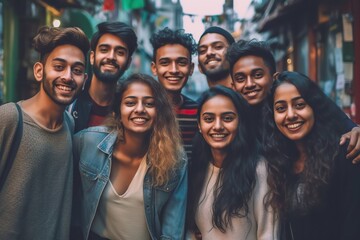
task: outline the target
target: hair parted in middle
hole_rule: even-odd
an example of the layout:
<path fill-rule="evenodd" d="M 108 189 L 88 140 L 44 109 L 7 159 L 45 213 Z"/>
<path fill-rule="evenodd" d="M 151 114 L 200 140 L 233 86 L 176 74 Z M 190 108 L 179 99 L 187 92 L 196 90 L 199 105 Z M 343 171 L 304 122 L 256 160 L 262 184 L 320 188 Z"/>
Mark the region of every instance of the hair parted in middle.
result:
<path fill-rule="evenodd" d="M 184 155 L 178 125 L 173 107 L 163 87 L 152 77 L 146 74 L 141 74 L 137 73 L 129 76 L 122 82 L 115 96 L 113 107 L 114 115 L 109 117 L 107 124 L 110 128 L 118 129 L 118 141 L 124 141 L 124 130 L 120 120 L 121 116 L 120 108 L 122 101 L 122 96 L 129 86 L 135 83 L 139 83 L 149 86 L 153 94 L 156 112 L 156 116 L 153 129 L 149 135 L 149 143 L 148 158 L 150 161 L 151 166 L 150 171 L 154 172 L 154 185 L 159 186 L 166 183 L 172 173 L 172 170 L 178 166 L 180 160 Z"/>
<path fill-rule="evenodd" d="M 197 117 L 199 123 L 203 105 L 210 99 L 218 95 L 222 95 L 230 99 L 236 108 L 239 119 L 239 125 L 234 139 L 230 144 L 227 150 L 227 155 L 224 160 L 223 164 L 214 188 L 214 202 L 212 207 L 213 219 L 213 225 L 223 232 L 229 227 L 231 227 L 231 219 L 234 217 L 246 217 L 249 211 L 248 202 L 251 198 L 253 189 L 255 185 L 256 166 L 260 158 L 258 145 L 254 131 L 256 128 L 247 102 L 241 95 L 229 88 L 218 85 L 204 92 L 198 101 L 199 107 Z M 212 158 L 211 148 L 200 133 L 197 133 L 194 140 L 193 151 L 191 159 L 195 159 L 190 163 L 189 172 L 189 189 L 187 225 L 193 230 L 195 224 L 194 220 L 201 194 L 199 187 L 205 185 L 205 182 L 208 165 Z"/>
<path fill-rule="evenodd" d="M 271 190 L 267 195 L 266 199 L 266 203 L 276 209 L 286 212 L 292 212 L 298 207 L 291 199 L 290 193 L 294 191 L 293 180 L 293 164 L 299 157 L 300 152 L 296 146 L 295 142 L 289 139 L 282 134 L 277 127 L 274 120 L 274 97 L 276 89 L 281 85 L 285 83 L 293 84 L 306 103 L 312 108 L 315 119 L 314 125 L 308 135 L 303 139 L 305 154 L 307 157 L 305 168 L 302 174 L 304 180 L 302 189 L 303 191 L 303 202 L 301 205 L 304 211 L 317 205 L 322 201 L 321 194 L 327 185 L 333 169 L 334 160 L 339 150 L 339 146 L 338 142 L 344 129 L 341 129 L 341 119 L 336 119 L 335 109 L 329 105 L 334 104 L 331 99 L 327 97 L 317 84 L 301 73 L 285 71 L 279 74 L 274 82 L 268 98 L 267 104 L 264 109 L 264 125 L 265 134 L 263 135 L 264 153 L 269 163 L 269 174 L 268 183 Z"/>
<path fill-rule="evenodd" d="M 150 43 L 152 44 L 153 48 L 153 62 L 154 60 L 155 62 L 157 49 L 158 49 L 163 46 L 170 44 L 179 44 L 185 47 L 189 52 L 190 56 L 190 60 L 191 60 L 191 56 L 197 52 L 197 45 L 191 33 L 185 33 L 184 29 L 171 30 L 170 28 L 166 27 L 165 28 L 152 35 L 150 39 Z"/>

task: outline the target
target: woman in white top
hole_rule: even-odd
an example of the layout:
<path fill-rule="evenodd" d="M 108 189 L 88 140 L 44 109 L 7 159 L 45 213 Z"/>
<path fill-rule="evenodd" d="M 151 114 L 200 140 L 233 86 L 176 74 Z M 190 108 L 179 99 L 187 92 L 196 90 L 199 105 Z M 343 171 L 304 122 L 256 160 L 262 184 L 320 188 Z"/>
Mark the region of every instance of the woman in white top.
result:
<path fill-rule="evenodd" d="M 193 234 L 193 238 L 206 240 L 215 239 L 253 240 L 258 239 L 277 239 L 277 229 L 276 218 L 271 208 L 264 205 L 264 198 L 268 190 L 267 181 L 267 171 L 265 161 L 260 157 L 258 145 L 254 132 L 254 128 L 247 104 L 240 95 L 228 88 L 221 86 L 216 86 L 203 93 L 199 101 L 198 119 L 199 133 L 195 138 L 192 159 L 189 169 L 189 190 L 187 224 L 188 228 Z"/>
<path fill-rule="evenodd" d="M 187 191 L 187 163 L 186 156 L 182 148 L 178 127 L 172 107 L 162 86 L 150 76 L 141 74 L 130 75 L 122 84 L 114 102 L 114 114 L 107 126 L 91 127 L 76 134 L 74 138 L 75 148 L 75 158 L 79 163 L 79 167 L 81 182 L 80 198 L 81 204 L 81 221 L 84 239 L 120 239 L 125 240 L 142 239 L 175 239 L 182 240 L 184 236 L 185 215 Z"/>

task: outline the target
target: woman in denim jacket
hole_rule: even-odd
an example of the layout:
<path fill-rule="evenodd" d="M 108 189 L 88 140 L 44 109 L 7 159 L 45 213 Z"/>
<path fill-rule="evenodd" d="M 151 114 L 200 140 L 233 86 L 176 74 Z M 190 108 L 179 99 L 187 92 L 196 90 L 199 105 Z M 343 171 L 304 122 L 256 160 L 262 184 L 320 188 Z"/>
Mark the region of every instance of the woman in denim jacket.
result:
<path fill-rule="evenodd" d="M 158 82 L 148 75 L 134 74 L 122 83 L 114 102 L 114 115 L 108 119 L 107 126 L 92 127 L 84 130 L 75 135 L 75 158 L 79 163 L 81 186 L 79 191 L 81 202 L 81 219 L 82 229 L 85 239 L 183 239 L 187 191 L 187 161 L 186 156 L 183 152 L 177 124 L 171 104 L 168 100 L 166 93 Z"/>

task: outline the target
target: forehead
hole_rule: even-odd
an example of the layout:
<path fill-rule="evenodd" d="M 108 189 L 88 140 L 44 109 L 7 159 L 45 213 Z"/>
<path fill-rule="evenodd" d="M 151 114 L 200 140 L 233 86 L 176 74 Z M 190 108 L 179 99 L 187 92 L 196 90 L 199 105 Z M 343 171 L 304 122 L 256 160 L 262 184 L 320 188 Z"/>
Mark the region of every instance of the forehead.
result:
<path fill-rule="evenodd" d="M 301 96 L 300 92 L 298 90 L 293 84 L 285 82 L 286 83 L 283 83 L 276 88 L 274 96 L 274 101 L 276 100 L 280 100 L 284 99 L 284 100 L 288 99 L 292 100 L 290 99 L 296 98 Z"/>
<path fill-rule="evenodd" d="M 102 45 L 108 45 L 113 47 L 117 47 L 120 46 L 127 49 L 127 45 L 122 39 L 115 35 L 108 33 L 104 33 L 99 39 L 98 44 L 97 42 L 97 47 L 101 46 Z"/>
<path fill-rule="evenodd" d="M 235 63 L 233 69 L 233 71 L 234 73 L 244 71 L 250 71 L 254 69 L 262 69 L 266 71 L 270 72 L 270 71 L 269 67 L 265 64 L 264 60 L 261 57 L 250 55 L 246 56 L 244 56 L 239 58 Z"/>
<path fill-rule="evenodd" d="M 228 45 L 227 39 L 222 35 L 217 33 L 207 33 L 200 39 L 199 43 L 199 47 L 203 47 L 208 46 L 216 42 L 221 42 L 225 44 L 226 45 Z"/>
<path fill-rule="evenodd" d="M 80 62 L 85 65 L 85 57 L 82 51 L 77 47 L 73 45 L 67 44 L 66 45 L 62 45 L 58 46 L 52 50 L 48 56 L 46 61 L 51 61 L 55 59 L 61 59 L 70 64 L 76 63 Z"/>
<path fill-rule="evenodd" d="M 153 93 L 150 87 L 145 83 L 139 82 L 136 82 L 129 84 L 126 90 L 124 91 L 122 99 L 130 96 L 139 97 L 153 97 Z"/>
<path fill-rule="evenodd" d="M 236 108 L 234 104 L 231 99 L 223 95 L 217 95 L 207 100 L 203 105 L 201 109 L 201 113 L 209 113 L 220 114 L 224 112 L 228 112 L 231 111 L 237 113 Z"/>
<path fill-rule="evenodd" d="M 167 44 L 157 49 L 156 53 L 156 57 L 157 61 L 159 59 L 166 58 L 171 59 L 184 58 L 191 59 L 190 53 L 188 49 L 180 44 Z"/>

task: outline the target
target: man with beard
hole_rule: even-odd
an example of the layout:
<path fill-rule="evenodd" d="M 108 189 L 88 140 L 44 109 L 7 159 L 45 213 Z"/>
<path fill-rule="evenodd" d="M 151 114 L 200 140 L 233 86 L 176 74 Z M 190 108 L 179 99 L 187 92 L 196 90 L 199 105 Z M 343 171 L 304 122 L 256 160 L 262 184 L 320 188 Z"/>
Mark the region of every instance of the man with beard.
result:
<path fill-rule="evenodd" d="M 0 107 L 0 223 L 0 239 L 68 239 L 71 219 L 73 172 L 72 137 L 74 123 L 71 116 L 65 110 L 67 105 L 71 103 L 80 91 L 87 77 L 85 72 L 86 56 L 89 49 L 89 41 L 85 34 L 78 28 L 60 28 L 42 27 L 33 40 L 34 47 L 40 54 L 40 60 L 34 64 L 33 70 L 35 78 L 40 84 L 40 91 L 32 98 L 16 103 L 8 103 Z M 16 131 L 20 129 L 20 134 Z"/>
<path fill-rule="evenodd" d="M 232 88 L 232 82 L 229 70 L 229 64 L 226 59 L 226 55 L 227 49 L 233 42 L 234 44 L 234 39 L 231 34 L 227 31 L 221 28 L 216 26 L 212 26 L 205 30 L 201 36 L 198 43 L 198 57 L 199 71 L 206 76 L 209 87 L 211 87 L 219 84 L 227 87 Z"/>
<path fill-rule="evenodd" d="M 92 67 L 93 73 L 91 81 L 87 82 L 83 91 L 75 102 L 70 106 L 68 110 L 75 119 L 75 133 L 88 127 L 101 125 L 106 117 L 111 111 L 111 106 L 116 89 L 117 82 L 128 68 L 131 62 L 132 56 L 137 47 L 137 36 L 131 27 L 124 23 L 120 22 L 104 22 L 97 25 L 98 30 L 92 37 L 91 42 L 90 63 Z"/>

